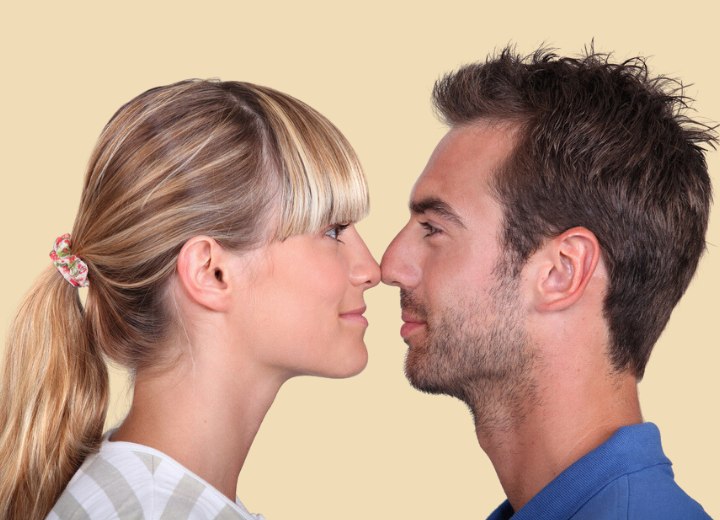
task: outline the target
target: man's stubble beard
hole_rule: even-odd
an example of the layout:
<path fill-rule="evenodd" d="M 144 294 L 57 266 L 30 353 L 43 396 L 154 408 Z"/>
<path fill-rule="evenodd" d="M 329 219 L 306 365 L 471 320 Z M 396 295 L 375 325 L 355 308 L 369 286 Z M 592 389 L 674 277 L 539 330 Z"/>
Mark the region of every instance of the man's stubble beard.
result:
<path fill-rule="evenodd" d="M 430 315 L 427 309 L 408 292 L 401 290 L 401 306 L 426 322 L 425 337 L 412 343 L 406 356 L 405 373 L 412 385 L 419 390 L 430 393 L 450 395 L 463 401 L 470 407 L 478 430 L 495 430 L 506 431 L 524 418 L 529 408 L 537 404 L 535 379 L 533 373 L 537 358 L 526 330 L 518 290 L 518 280 L 503 269 L 495 269 L 496 281 L 486 294 L 486 299 L 464 296 L 455 301 L 452 308 L 447 307 Z"/>

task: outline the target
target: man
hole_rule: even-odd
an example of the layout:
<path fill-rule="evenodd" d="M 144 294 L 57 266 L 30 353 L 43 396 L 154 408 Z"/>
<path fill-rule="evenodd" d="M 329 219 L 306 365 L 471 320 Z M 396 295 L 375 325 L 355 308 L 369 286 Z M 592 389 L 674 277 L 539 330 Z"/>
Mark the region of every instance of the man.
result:
<path fill-rule="evenodd" d="M 382 261 L 383 282 L 400 287 L 404 341 L 409 345 L 405 374 L 420 391 L 453 395 L 467 403 L 473 413 L 478 441 L 491 460 L 508 498 L 489 518 L 496 519 L 710 518 L 675 482 L 669 461 L 663 454 L 657 427 L 642 420 L 637 390 L 651 350 L 692 277 L 704 248 L 711 189 L 702 147 L 716 145 L 712 129 L 691 120 L 681 112 L 686 103 L 674 81 L 650 77 L 642 58 L 612 65 L 608 56 L 591 53 L 579 59 L 561 58 L 541 50 L 524 59 L 507 48 L 498 57 L 465 67 L 439 81 L 434 88 L 435 106 L 451 128 L 436 148 L 411 194 L 409 221 L 389 246 Z"/>

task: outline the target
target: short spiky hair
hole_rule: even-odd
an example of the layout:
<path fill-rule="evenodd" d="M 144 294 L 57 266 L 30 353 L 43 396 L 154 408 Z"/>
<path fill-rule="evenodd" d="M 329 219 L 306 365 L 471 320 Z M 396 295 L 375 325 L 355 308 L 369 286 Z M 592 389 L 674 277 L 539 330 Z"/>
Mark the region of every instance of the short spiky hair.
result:
<path fill-rule="evenodd" d="M 520 56 L 509 46 L 483 63 L 470 64 L 438 80 L 433 91 L 435 106 L 447 123 L 456 127 L 482 120 L 515 122 L 520 131 L 514 152 L 494 178 L 494 190 L 505 211 L 503 238 L 515 275 L 544 240 L 575 226 L 585 226 L 598 237 L 610 277 L 603 309 L 611 337 L 610 356 L 616 370 L 631 370 L 640 380 L 652 349 L 694 273 L 703 252 L 711 198 L 711 186 L 703 150 L 718 143 L 713 127 L 692 120 L 686 114 L 689 102 L 679 81 L 660 76 L 652 78 L 643 57 L 612 64 L 610 55 L 595 53 L 592 48 L 579 58 L 560 57 L 543 48 L 528 56 Z"/>

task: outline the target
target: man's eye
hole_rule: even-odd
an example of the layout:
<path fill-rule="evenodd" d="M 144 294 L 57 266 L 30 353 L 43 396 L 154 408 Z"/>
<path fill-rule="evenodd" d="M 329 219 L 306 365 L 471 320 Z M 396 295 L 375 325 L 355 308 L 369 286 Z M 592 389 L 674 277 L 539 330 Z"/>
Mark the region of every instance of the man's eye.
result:
<path fill-rule="evenodd" d="M 426 232 L 425 236 L 431 236 L 440 233 L 441 231 L 440 229 L 433 226 L 427 222 L 420 222 L 420 225 L 424 228 Z"/>
<path fill-rule="evenodd" d="M 341 242 L 340 237 L 343 232 L 350 224 L 334 224 L 325 232 L 325 236 L 331 238 L 336 241 Z"/>

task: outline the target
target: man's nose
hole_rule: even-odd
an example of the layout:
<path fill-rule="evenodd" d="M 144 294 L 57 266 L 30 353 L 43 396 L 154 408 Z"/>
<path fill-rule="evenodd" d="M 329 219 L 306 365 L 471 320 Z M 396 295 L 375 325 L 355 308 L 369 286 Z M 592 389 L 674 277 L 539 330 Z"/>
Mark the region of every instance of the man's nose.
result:
<path fill-rule="evenodd" d="M 381 278 L 384 284 L 406 288 L 412 288 L 416 286 L 420 279 L 419 259 L 416 252 L 411 249 L 404 228 L 391 242 L 383 255 L 381 262 Z"/>

